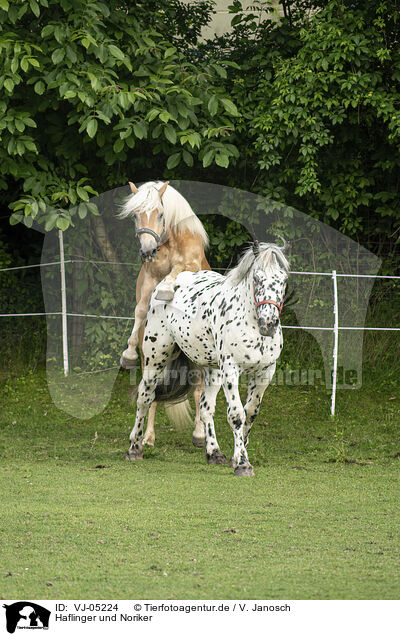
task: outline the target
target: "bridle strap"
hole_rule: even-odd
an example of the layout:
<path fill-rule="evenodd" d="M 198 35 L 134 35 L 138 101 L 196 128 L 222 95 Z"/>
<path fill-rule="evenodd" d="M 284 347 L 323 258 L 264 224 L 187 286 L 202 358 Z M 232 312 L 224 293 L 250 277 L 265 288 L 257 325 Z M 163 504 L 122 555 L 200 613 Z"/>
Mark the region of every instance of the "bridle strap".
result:
<path fill-rule="evenodd" d="M 153 236 L 159 245 L 160 244 L 161 244 L 163 240 L 164 240 L 166 236 L 165 221 L 165 215 L 163 218 L 163 229 L 161 235 L 158 235 L 156 232 L 149 228 L 142 228 L 138 230 L 136 230 L 136 236 L 138 236 L 142 234 L 147 233 Z"/>
<path fill-rule="evenodd" d="M 271 300 L 262 300 L 264 301 L 256 302 L 255 305 L 256 308 L 260 306 L 261 305 L 268 304 L 272 304 L 276 306 L 279 310 L 279 312 L 280 314 L 283 308 L 283 301 L 281 305 L 280 306 L 278 302 Z"/>
<path fill-rule="evenodd" d="M 284 301 L 283 299 L 281 304 L 271 299 L 268 299 L 257 302 L 255 297 L 254 282 L 253 280 L 253 297 L 256 310 L 259 306 L 267 304 L 271 304 L 277 307 L 279 311 L 279 315 L 280 314 L 283 308 Z"/>

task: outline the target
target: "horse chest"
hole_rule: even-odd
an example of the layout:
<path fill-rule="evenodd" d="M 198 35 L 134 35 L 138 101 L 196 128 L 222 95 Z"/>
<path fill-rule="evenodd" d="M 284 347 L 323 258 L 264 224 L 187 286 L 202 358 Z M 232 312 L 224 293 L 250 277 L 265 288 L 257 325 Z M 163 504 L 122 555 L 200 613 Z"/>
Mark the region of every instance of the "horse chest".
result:
<path fill-rule="evenodd" d="M 223 329 L 222 325 L 219 326 L 217 339 L 220 341 L 218 347 L 222 351 L 228 352 L 230 357 L 242 368 L 249 368 L 261 366 L 268 366 L 278 359 L 282 348 L 282 336 L 280 328 L 274 337 L 261 336 L 256 326 L 250 325 L 245 330 L 238 328 L 233 321 L 233 325 Z"/>
<path fill-rule="evenodd" d="M 153 263 L 149 264 L 151 268 L 151 272 L 156 279 L 157 280 L 161 280 L 171 272 L 172 265 L 169 253 L 167 249 L 161 248 L 158 253 L 156 259 Z"/>

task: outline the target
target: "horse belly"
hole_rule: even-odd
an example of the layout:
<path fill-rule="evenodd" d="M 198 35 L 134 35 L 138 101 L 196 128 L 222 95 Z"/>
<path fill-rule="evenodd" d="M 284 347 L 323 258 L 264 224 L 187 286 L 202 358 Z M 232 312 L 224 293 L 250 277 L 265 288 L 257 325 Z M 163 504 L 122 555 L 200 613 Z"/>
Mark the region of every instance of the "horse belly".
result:
<path fill-rule="evenodd" d="M 175 311 L 169 313 L 167 309 L 167 316 L 171 332 L 175 342 L 188 358 L 196 364 L 200 366 L 217 366 L 217 361 L 216 351 L 212 335 L 208 331 L 203 322 L 184 312 L 179 316 L 179 320 L 177 320 Z"/>

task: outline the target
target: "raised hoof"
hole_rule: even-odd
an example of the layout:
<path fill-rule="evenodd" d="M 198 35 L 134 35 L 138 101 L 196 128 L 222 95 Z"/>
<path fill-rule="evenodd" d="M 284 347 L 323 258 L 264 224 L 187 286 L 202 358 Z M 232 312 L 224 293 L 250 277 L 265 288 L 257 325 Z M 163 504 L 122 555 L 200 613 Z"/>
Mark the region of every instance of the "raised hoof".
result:
<path fill-rule="evenodd" d="M 143 443 L 142 441 L 143 446 L 154 447 L 155 440 L 149 439 L 143 439 Z"/>
<path fill-rule="evenodd" d="M 156 298 L 158 300 L 166 301 L 170 301 L 172 300 L 174 296 L 174 291 L 172 290 L 164 289 L 160 289 L 157 291 Z"/>
<path fill-rule="evenodd" d="M 213 451 L 212 454 L 206 454 L 206 458 L 208 463 L 212 465 L 223 464 L 227 463 L 227 459 L 225 455 L 223 455 L 221 451 L 219 449 Z"/>
<path fill-rule="evenodd" d="M 235 476 L 236 476 L 240 477 L 247 476 L 253 477 L 255 473 L 254 472 L 253 466 L 249 464 L 245 465 L 237 465 L 234 471 Z"/>
<path fill-rule="evenodd" d="M 143 452 L 137 452 L 139 451 L 129 449 L 126 453 L 125 455 L 126 459 L 130 461 L 134 461 L 143 460 Z"/>
<path fill-rule="evenodd" d="M 199 447 L 204 447 L 205 443 L 205 438 L 203 437 L 198 437 L 192 436 L 192 442 L 194 446 Z"/>
<path fill-rule="evenodd" d="M 125 369 L 129 370 L 137 368 L 139 366 L 139 362 L 137 357 L 134 359 L 129 359 L 123 356 L 121 356 L 120 361 L 120 366 Z"/>

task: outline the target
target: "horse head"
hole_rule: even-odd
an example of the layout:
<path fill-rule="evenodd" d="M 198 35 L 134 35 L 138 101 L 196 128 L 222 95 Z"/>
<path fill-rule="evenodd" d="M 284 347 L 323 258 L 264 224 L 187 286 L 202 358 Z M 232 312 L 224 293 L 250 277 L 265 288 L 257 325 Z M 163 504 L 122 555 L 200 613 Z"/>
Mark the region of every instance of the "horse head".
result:
<path fill-rule="evenodd" d="M 136 228 L 136 235 L 139 239 L 140 243 L 140 255 L 143 262 L 150 261 L 154 261 L 157 255 L 157 250 L 164 239 L 166 234 L 166 225 L 165 216 L 162 203 L 162 198 L 170 182 L 166 181 L 159 189 L 154 186 L 150 188 L 138 188 L 131 182 L 129 183 L 133 196 L 131 202 Z"/>
<path fill-rule="evenodd" d="M 261 252 L 261 258 L 259 258 L 259 251 L 255 256 L 253 271 L 253 296 L 260 335 L 273 337 L 275 334 L 279 325 L 280 316 L 283 306 L 286 283 L 288 276 L 287 262 L 281 251 L 276 245 L 270 248 L 265 253 Z"/>

